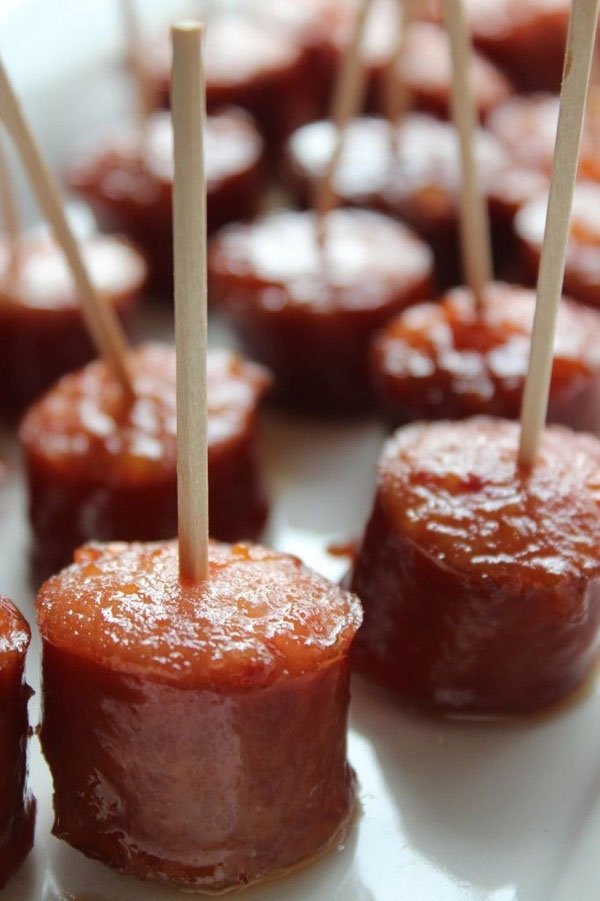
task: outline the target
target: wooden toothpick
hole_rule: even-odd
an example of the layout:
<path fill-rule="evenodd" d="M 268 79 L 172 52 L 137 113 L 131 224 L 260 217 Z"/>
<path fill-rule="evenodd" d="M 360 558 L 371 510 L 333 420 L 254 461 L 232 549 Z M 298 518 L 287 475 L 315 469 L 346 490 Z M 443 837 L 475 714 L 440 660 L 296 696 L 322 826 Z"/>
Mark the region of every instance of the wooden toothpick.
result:
<path fill-rule="evenodd" d="M 389 62 L 386 68 L 384 87 L 384 97 L 385 113 L 391 125 L 392 142 L 395 147 L 397 141 L 397 128 L 411 104 L 412 98 L 410 88 L 401 72 L 401 61 L 406 52 L 409 28 L 415 17 L 415 0 L 396 0 L 397 12 L 397 27 L 394 44 Z"/>
<path fill-rule="evenodd" d="M 343 151 L 345 130 L 348 123 L 359 112 L 364 94 L 366 75 L 362 57 L 362 44 L 364 32 L 372 0 L 362 0 L 356 16 L 352 35 L 343 55 L 334 90 L 331 111 L 331 119 L 335 129 L 335 142 L 324 173 L 317 183 L 313 206 L 317 216 L 317 227 L 321 241 L 324 235 L 324 224 L 327 214 L 335 207 L 336 196 L 333 184 L 336 171 Z"/>
<path fill-rule="evenodd" d="M 19 244 L 21 233 L 21 219 L 15 193 L 12 182 L 8 156 L 5 145 L 4 135 L 0 139 L 0 208 L 7 246 L 7 261 L 4 275 L 7 282 L 17 270 L 19 254 Z"/>
<path fill-rule="evenodd" d="M 546 418 L 551 377 L 556 319 L 562 291 L 572 204 L 578 161 L 598 15 L 599 0 L 573 0 L 564 66 L 557 133 L 548 202 L 545 229 L 538 275 L 536 308 L 533 327 L 529 368 L 525 386 L 521 416 L 521 434 L 519 452 L 519 462 L 530 467 L 534 463 Z"/>
<path fill-rule="evenodd" d="M 4 66 L 0 60 L 0 116 L 17 147 L 21 160 L 39 204 L 53 231 L 57 244 L 61 247 L 73 276 L 81 300 L 84 319 L 98 351 L 113 369 L 127 397 L 133 397 L 133 390 L 126 360 L 127 342 L 120 323 L 114 311 L 100 296 L 93 285 L 76 239 L 65 214 L 59 188 L 43 158 L 41 151 L 25 118 Z"/>
<path fill-rule="evenodd" d="M 453 118 L 457 131 L 460 145 L 462 181 L 460 203 L 461 214 L 460 219 L 461 246 L 465 280 L 474 294 L 477 304 L 481 308 L 484 291 L 493 276 L 490 230 L 487 202 L 482 192 L 477 164 L 475 143 L 477 132 L 477 121 L 472 89 L 472 47 L 470 34 L 462 0 L 444 0 L 445 18 L 449 37 L 452 65 L 451 101 Z"/>
<path fill-rule="evenodd" d="M 126 41 L 128 67 L 132 77 L 135 87 L 137 103 L 136 105 L 142 131 L 144 131 L 154 108 L 153 97 L 146 70 L 143 65 L 141 53 L 141 39 L 139 18 L 133 0 L 121 0 L 122 10 Z"/>
<path fill-rule="evenodd" d="M 208 490 L 206 352 L 207 331 L 206 216 L 206 192 L 203 141 L 205 122 L 205 87 L 202 54 L 203 25 L 196 22 L 182 22 L 172 27 L 173 65 L 171 87 L 171 101 L 174 141 L 174 183 L 173 198 L 175 321 L 177 368 L 177 443 L 179 572 L 182 583 L 197 584 L 206 578 L 208 570 Z"/>

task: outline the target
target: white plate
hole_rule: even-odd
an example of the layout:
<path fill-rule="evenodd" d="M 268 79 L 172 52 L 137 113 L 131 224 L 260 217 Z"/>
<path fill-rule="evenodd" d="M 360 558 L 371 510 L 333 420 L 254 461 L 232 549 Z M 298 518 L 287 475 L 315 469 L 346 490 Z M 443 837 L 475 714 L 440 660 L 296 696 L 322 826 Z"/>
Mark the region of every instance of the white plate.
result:
<path fill-rule="evenodd" d="M 406 715 L 388 696 L 356 680 L 353 695 L 349 754 L 359 776 L 362 813 L 343 848 L 295 876 L 244 893 L 248 901 L 467 901 L 596 901 L 600 896 L 600 695 L 596 687 L 582 700 L 553 717 L 514 723 L 462 724 L 425 720 Z M 97 124 L 127 102 L 126 92 L 116 72 L 119 13 L 108 0 L 32 0 L 9 7 L 4 23 L 0 19 L 0 46 L 35 124 L 59 166 L 66 160 L 69 146 L 89 126 Z M 271 416 L 265 424 L 266 456 L 274 503 L 268 540 L 281 549 L 293 551 L 331 578 L 339 578 L 344 564 L 325 553 L 329 541 L 359 534 L 370 504 L 374 468 L 382 433 L 376 424 L 332 428 Z M 35 849 L 3 895 L 6 901 L 115 901 L 165 901 L 181 894 L 121 877 L 51 837 L 51 783 L 36 740 L 32 742 L 31 775 L 38 806 Z M 33 599 L 26 579 L 27 530 L 22 483 L 16 462 L 9 484 L 0 491 L 0 591 L 13 598 L 33 623 Z M 34 637 L 28 667 L 30 683 L 38 688 L 38 641 Z M 149 314 L 146 328 L 153 334 L 169 328 L 169 315 Z M 10 435 L 0 436 L 0 452 L 16 456 Z M 149 12 L 156 15 L 172 4 L 146 3 Z M 31 704 L 32 722 L 39 721 L 39 693 Z"/>

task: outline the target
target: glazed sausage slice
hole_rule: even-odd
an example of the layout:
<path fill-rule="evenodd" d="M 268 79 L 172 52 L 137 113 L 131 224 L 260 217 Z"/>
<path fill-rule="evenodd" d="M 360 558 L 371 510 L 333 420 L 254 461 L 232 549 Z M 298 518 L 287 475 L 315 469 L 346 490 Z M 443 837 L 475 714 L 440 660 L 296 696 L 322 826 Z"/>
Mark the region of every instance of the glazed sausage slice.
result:
<path fill-rule="evenodd" d="M 257 546 L 211 544 L 208 580 L 197 587 L 180 587 L 175 544 L 91 545 L 78 551 L 75 564 L 44 584 L 37 601 L 38 622 L 43 642 L 44 717 L 40 739 L 54 779 L 55 834 L 81 851 L 127 873 L 191 889 L 220 890 L 236 888 L 293 869 L 341 841 L 355 808 L 354 776 L 346 760 L 346 735 L 349 694 L 348 650 L 361 618 L 359 600 L 301 565 L 298 559 Z"/>
<path fill-rule="evenodd" d="M 35 817 L 35 803 L 27 787 L 27 746 L 29 729 L 27 707 L 30 692 L 24 681 L 24 664 L 31 637 L 29 626 L 17 609 L 10 601 L 0 595 L 0 891 L 16 871 L 32 847 Z"/>
<path fill-rule="evenodd" d="M 314 112 L 311 91 L 304 90 L 312 85 L 310 67 L 311 58 L 308 48 L 288 30 L 267 17 L 254 14 L 248 9 L 213 14 L 208 16 L 204 54 L 207 110 L 212 113 L 230 105 L 244 109 L 255 118 L 269 146 L 278 142 L 293 129 L 309 119 Z M 141 48 L 141 61 L 159 106 L 168 107 L 170 102 L 171 50 L 169 35 L 166 30 Z"/>
<path fill-rule="evenodd" d="M 251 357 L 269 366 L 276 376 L 276 396 L 285 406 L 313 413 L 357 413 L 369 408 L 372 402 L 366 366 L 369 337 L 395 313 L 424 296 L 431 283 L 432 261 L 429 249 L 405 227 L 387 217 L 367 211 L 340 209 L 326 217 L 324 245 L 320 247 L 313 213 L 284 211 L 273 212 L 249 224 L 228 226 L 214 238 L 209 248 L 209 283 L 212 301 L 227 314 Z"/>
<path fill-rule="evenodd" d="M 395 317 L 373 341 L 371 353 L 371 373 L 375 392 L 383 413 L 391 424 L 396 426 L 417 419 L 459 419 L 480 413 L 516 419 L 520 413 L 522 393 L 529 362 L 531 333 L 535 303 L 535 292 L 518 286 L 495 282 L 487 287 L 480 311 L 471 292 L 465 288 L 454 289 L 439 300 L 415 305 Z M 584 431 L 600 432 L 600 314 L 564 299 L 558 315 L 548 419 Z"/>
<path fill-rule="evenodd" d="M 414 113 L 405 116 L 394 141 L 390 125 L 382 119 L 367 117 L 353 120 L 346 130 L 344 147 L 335 180 L 335 189 L 342 202 L 350 205 L 371 207 L 395 216 L 408 223 L 432 248 L 435 259 L 437 280 L 442 287 L 460 283 L 459 208 L 461 169 L 456 132 L 452 125 L 429 116 Z M 497 140 L 482 129 L 477 136 L 476 147 L 483 188 L 488 196 L 497 272 L 513 256 L 512 221 L 521 205 L 547 186 L 547 178 L 540 173 L 516 167 Z M 303 127 L 292 135 L 287 145 L 286 180 L 300 202 L 310 206 L 316 182 L 324 172 L 334 144 L 335 130 L 330 122 L 320 121 Z"/>
<path fill-rule="evenodd" d="M 486 125 L 493 135 L 501 142 L 515 162 L 519 165 L 539 170 L 549 176 L 551 172 L 558 119 L 559 99 L 556 95 L 541 92 L 529 95 L 513 96 L 495 108 L 487 118 Z M 595 120 L 600 116 L 597 106 L 589 106 L 582 141 L 579 164 L 579 177 L 600 181 L 600 159 L 595 132 Z M 595 96 L 597 101 L 597 94 L 590 90 L 590 97 Z"/>
<path fill-rule="evenodd" d="M 399 62 L 399 76 L 408 87 L 414 108 L 445 118 L 451 118 L 451 61 L 449 43 L 445 30 L 432 24 L 421 22 L 413 25 L 408 29 L 405 51 Z M 506 100 L 512 93 L 511 83 L 491 62 L 479 53 L 473 52 L 471 84 L 475 106 L 480 118 L 484 119 L 498 104 Z M 386 70 L 382 70 L 376 83 L 377 94 L 382 99 L 384 87 L 382 82 Z M 380 100 L 378 108 L 385 112 Z"/>
<path fill-rule="evenodd" d="M 175 355 L 172 346 L 150 344 L 131 351 L 129 359 L 136 395 L 134 404 L 125 404 L 115 376 L 102 360 L 63 378 L 28 411 L 21 424 L 20 438 L 24 453 L 33 541 L 32 562 L 34 577 L 39 581 L 71 561 L 74 549 L 87 540 L 150 540 L 174 537 L 177 531 L 176 502 L 176 454 Z M 224 540 L 257 537 L 264 526 L 268 510 L 257 445 L 258 405 L 271 380 L 266 371 L 227 351 L 211 350 L 208 355 L 208 423 L 211 533 Z"/>
<path fill-rule="evenodd" d="M 86 363 L 96 355 L 82 315 L 80 300 L 61 251 L 50 239 L 33 233 L 23 235 L 19 241 L 17 258 L 12 258 L 7 241 L 0 241 L 0 383 L 4 389 L 0 392 L 0 412 L 9 419 L 20 415 L 31 402 L 63 374 Z M 131 326 L 137 306 L 138 298 L 146 279 L 146 264 L 138 252 L 129 244 L 115 237 L 93 235 L 82 240 L 83 255 L 93 281 L 106 303 L 111 305 L 128 330 Z"/>
<path fill-rule="evenodd" d="M 530 469 L 517 466 L 519 424 L 499 419 L 476 418 L 459 422 L 417 424 L 398 430 L 385 446 L 379 465 L 375 502 L 350 583 L 364 605 L 365 619 L 356 644 L 356 665 L 369 677 L 391 689 L 407 704 L 453 714 L 495 715 L 539 711 L 569 696 L 582 685 L 597 663 L 600 617 L 600 443 L 596 438 L 553 425 L 545 430 L 535 465 Z"/>
<path fill-rule="evenodd" d="M 600 307 L 600 185 L 592 182 L 578 182 L 575 189 L 563 287 L 564 291 L 577 299 L 595 307 Z M 533 199 L 520 210 L 515 220 L 515 229 L 520 246 L 520 255 L 523 261 L 525 277 L 533 282 L 537 279 L 546 216 L 547 194 L 542 194 Z"/>
<path fill-rule="evenodd" d="M 469 18 L 474 45 L 507 73 L 521 91 L 542 90 L 558 92 L 560 88 L 570 11 L 570 0 L 466 0 L 466 7 Z M 435 0 L 433 18 L 440 21 L 442 17 L 441 0 Z"/>
<path fill-rule="evenodd" d="M 150 118 L 142 137 L 137 128 L 115 129 L 81 149 L 67 172 L 67 180 L 71 188 L 90 203 L 104 228 L 122 232 L 132 238 L 145 252 L 149 263 L 152 285 L 158 290 L 172 292 L 172 209 L 173 163 L 172 127 L 169 113 L 160 112 Z M 256 212 L 262 187 L 261 159 L 263 143 L 251 119 L 241 111 L 230 110 L 207 118 L 205 137 L 207 193 L 207 228 L 211 231 L 232 220 L 251 216 Z"/>

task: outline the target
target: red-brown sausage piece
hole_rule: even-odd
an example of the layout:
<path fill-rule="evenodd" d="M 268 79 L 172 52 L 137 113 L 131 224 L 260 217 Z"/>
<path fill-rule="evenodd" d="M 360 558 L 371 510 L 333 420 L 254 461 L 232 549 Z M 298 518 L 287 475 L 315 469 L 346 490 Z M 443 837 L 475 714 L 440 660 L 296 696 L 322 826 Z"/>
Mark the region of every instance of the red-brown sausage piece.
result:
<path fill-rule="evenodd" d="M 539 170 L 549 176 L 552 167 L 559 109 L 559 97 L 552 94 L 538 93 L 530 95 L 514 96 L 498 106 L 489 116 L 486 123 L 488 129 L 504 146 L 512 158 L 518 165 Z M 597 144 L 597 139 L 593 129 L 598 127 L 587 115 L 583 137 L 579 165 L 579 177 L 600 180 L 600 155 Z M 597 109 L 594 107 L 594 119 L 600 119 Z"/>
<path fill-rule="evenodd" d="M 477 418 L 465 421 L 417 424 L 400 429 L 386 444 L 380 463 L 374 508 L 357 559 L 351 585 L 363 602 L 365 619 L 356 644 L 356 665 L 369 677 L 393 690 L 405 703 L 451 714 L 509 714 L 542 710 L 575 692 L 591 673 L 597 660 L 600 619 L 600 444 L 596 438 L 555 426 L 546 428 L 534 468 L 518 467 L 519 424 L 504 420 Z"/>
<path fill-rule="evenodd" d="M 63 374 L 88 362 L 96 353 L 82 316 L 79 297 L 61 251 L 49 238 L 31 234 L 20 238 L 16 258 L 12 257 L 7 241 L 0 241 L 0 397 L 0 413 L 10 418 L 20 415 L 31 402 Z M 94 235 L 83 239 L 82 250 L 93 281 L 104 300 L 113 308 L 127 328 L 131 325 L 137 305 L 138 296 L 146 280 L 146 266 L 141 256 L 131 245 L 114 237 Z"/>
<path fill-rule="evenodd" d="M 29 490 L 29 506 L 33 537 L 32 560 L 34 575 L 39 582 L 71 561 L 74 549 L 88 540 L 153 540 L 173 537 L 177 533 L 175 355 L 172 347 L 154 344 L 131 350 L 129 360 L 137 396 L 133 405 L 125 405 L 117 380 L 102 360 L 64 377 L 26 413 L 20 431 Z M 208 424 L 211 534 L 223 540 L 258 537 L 264 525 L 268 511 L 257 447 L 258 405 L 271 380 L 265 370 L 227 351 L 211 350 L 208 355 Z"/>
<path fill-rule="evenodd" d="M 313 48 L 314 63 L 319 73 L 321 92 L 320 113 L 326 113 L 343 54 L 351 38 L 357 12 L 358 4 L 335 0 L 303 0 L 303 4 L 269 0 L 258 4 L 258 13 L 271 16 L 294 32 Z M 410 88 L 412 106 L 445 118 L 449 117 L 451 72 L 448 42 L 443 28 L 432 23 L 418 22 L 409 27 L 407 45 L 401 60 L 401 76 Z M 366 72 L 368 108 L 385 112 L 384 80 L 396 42 L 398 4 L 393 0 L 376 0 L 370 10 L 366 25 L 363 46 L 363 62 Z M 474 73 L 473 86 L 475 103 L 482 117 L 512 93 L 510 81 L 494 64 L 476 51 L 473 60 Z"/>
<path fill-rule="evenodd" d="M 307 75 L 311 86 L 310 73 L 311 56 L 303 43 L 272 20 L 243 10 L 208 15 L 204 55 L 207 110 L 213 112 L 230 105 L 244 108 L 255 118 L 268 143 L 279 141 L 315 113 L 313 98 L 305 92 Z M 141 48 L 141 62 L 159 106 L 168 107 L 170 101 L 171 49 L 169 36 L 166 30 Z"/>
<path fill-rule="evenodd" d="M 451 74 L 452 70 L 449 43 L 445 30 L 435 25 L 421 22 L 408 27 L 405 50 L 399 62 L 399 76 L 408 87 L 413 107 L 443 118 L 450 118 Z M 498 104 L 506 100 L 512 93 L 512 87 L 508 79 L 488 60 L 479 53 L 473 52 L 471 84 L 476 109 L 481 119 L 485 118 Z M 377 108 L 385 113 L 384 95 L 387 59 L 376 77 L 375 90 L 379 99 Z M 388 42 L 391 35 L 387 32 Z"/>
<path fill-rule="evenodd" d="M 461 281 L 459 237 L 459 207 L 461 168 L 456 132 L 452 125 L 422 114 L 407 115 L 398 130 L 394 154 L 391 127 L 382 119 L 366 117 L 354 120 L 346 130 L 344 147 L 335 178 L 335 188 L 342 202 L 355 206 L 368 206 L 397 216 L 411 225 L 432 247 L 436 262 L 436 275 L 441 286 L 449 286 Z M 499 267 L 509 255 L 513 217 L 521 205 L 547 186 L 547 178 L 541 174 L 515 167 L 502 147 L 490 134 L 480 131 L 476 145 L 483 185 L 489 199 L 496 262 Z M 287 179 L 300 202 L 310 204 L 315 183 L 324 171 L 334 143 L 335 131 L 330 122 L 320 121 L 304 126 L 292 135 L 287 146 Z"/>
<path fill-rule="evenodd" d="M 445 118 L 450 118 L 451 66 L 449 43 L 444 29 L 432 23 L 416 22 L 408 27 L 405 47 L 399 62 L 399 76 L 409 89 L 412 107 Z M 379 0 L 373 7 L 367 23 L 363 52 L 368 81 L 368 107 L 386 114 L 385 84 L 392 54 L 395 50 L 398 4 L 393 0 Z M 499 71 L 493 63 L 475 51 L 473 55 L 472 86 L 476 109 L 482 118 L 496 105 L 506 99 L 512 92 L 512 87 L 507 77 Z M 338 49 L 338 66 L 353 28 L 355 12 L 349 14 L 350 6 L 346 3 L 347 15 L 333 32 Z"/>
<path fill-rule="evenodd" d="M 328 115 L 330 109 L 332 91 L 340 61 L 340 29 L 347 31 L 357 9 L 345 0 L 302 0 L 302 4 L 296 0 L 257 0 L 252 9 L 257 18 L 265 21 L 271 27 L 275 26 L 284 30 L 292 41 L 303 48 L 303 54 L 307 61 L 303 90 L 308 121 Z"/>
<path fill-rule="evenodd" d="M 313 213 L 284 211 L 275 212 L 246 225 L 231 225 L 216 236 L 209 248 L 209 282 L 213 301 L 226 313 L 251 357 L 270 366 L 276 377 L 276 396 L 282 404 L 308 412 L 358 413 L 367 409 L 372 402 L 367 373 L 367 353 L 371 334 L 402 308 L 424 297 L 431 282 L 432 261 L 429 249 L 402 225 L 388 218 L 368 211 L 340 209 L 326 217 L 323 248 L 319 246 L 315 218 Z"/>
<path fill-rule="evenodd" d="M 520 412 L 522 393 L 529 362 L 531 333 L 535 303 L 535 291 L 497 281 L 488 287 L 483 298 L 483 307 L 480 311 L 471 292 L 465 288 L 454 289 L 438 301 L 418 304 L 406 310 L 389 323 L 373 342 L 371 354 L 371 371 L 374 388 L 381 410 L 393 426 L 420 419 L 459 419 L 480 414 L 517 418 Z M 548 419 L 580 430 L 600 433 L 600 313 L 564 299 L 559 309 Z"/>
<path fill-rule="evenodd" d="M 595 307 L 600 307 L 600 185 L 592 182 L 580 182 L 576 185 L 573 201 L 570 230 L 563 287 L 565 292 L 577 299 Z M 524 264 L 526 277 L 534 283 L 537 278 L 546 217 L 547 195 L 543 194 L 532 200 L 520 210 L 515 220 L 515 229 L 520 245 L 520 255 Z"/>
<path fill-rule="evenodd" d="M 570 0 L 465 0 L 475 46 L 502 68 L 521 90 L 545 90 L 558 92 L 560 87 L 570 10 Z M 434 18 L 442 20 L 441 0 L 436 0 Z"/>
<path fill-rule="evenodd" d="M 346 735 L 349 694 L 348 650 L 362 618 L 358 599 L 304 567 L 298 559 L 257 546 L 211 544 L 208 580 L 197 587 L 183 587 L 179 584 L 176 546 L 170 544 L 92 545 L 77 551 L 76 563 L 46 583 L 38 596 L 38 622 L 43 641 L 44 717 L 40 739 L 54 779 L 55 834 L 86 854 L 123 871 L 187 888 L 221 890 L 245 885 L 286 872 L 334 846 L 344 835 L 355 807 L 354 776 L 346 760 Z"/>
<path fill-rule="evenodd" d="M 91 204 L 103 226 L 130 236 L 146 253 L 154 287 L 170 292 L 172 288 L 172 202 L 173 168 L 172 126 L 169 113 L 161 112 L 151 117 L 143 137 L 136 128 L 114 130 L 79 153 L 67 173 L 68 184 Z M 263 143 L 249 116 L 240 111 L 230 110 L 207 118 L 205 135 L 208 230 L 214 230 L 230 220 L 253 216 L 258 207 L 262 185 L 261 159 Z"/>
<path fill-rule="evenodd" d="M 18 868 L 32 847 L 35 816 L 35 802 L 27 789 L 27 745 L 29 728 L 28 724 L 27 705 L 30 692 L 24 681 L 24 664 L 31 637 L 29 626 L 17 609 L 10 601 L 0 595 L 0 891 Z"/>

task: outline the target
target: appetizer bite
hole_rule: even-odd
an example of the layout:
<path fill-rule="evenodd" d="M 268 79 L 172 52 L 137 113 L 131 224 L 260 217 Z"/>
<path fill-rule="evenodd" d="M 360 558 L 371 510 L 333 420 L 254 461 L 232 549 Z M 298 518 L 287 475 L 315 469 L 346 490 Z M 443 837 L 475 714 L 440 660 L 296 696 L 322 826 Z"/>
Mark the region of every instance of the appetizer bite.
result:
<path fill-rule="evenodd" d="M 589 677 L 597 660 L 600 619 L 600 498 L 598 492 L 600 444 L 595 438 L 555 426 L 545 429 L 534 467 L 521 467 L 517 461 L 519 425 L 498 419 L 477 418 L 468 421 L 407 425 L 387 441 L 379 464 L 376 499 L 351 578 L 351 586 L 364 605 L 364 623 L 357 640 L 355 660 L 360 671 L 394 691 L 405 703 L 453 714 L 506 714 L 538 711 L 572 694 Z"/>
<path fill-rule="evenodd" d="M 258 13 L 276 18 L 278 22 L 303 39 L 313 51 L 313 65 L 318 68 L 322 99 L 320 113 L 324 111 L 349 40 L 359 3 L 342 0 L 306 0 L 301 4 L 279 0 L 263 0 L 257 4 Z M 406 42 L 398 59 L 398 73 L 409 89 L 413 107 L 445 118 L 449 117 L 450 65 L 447 40 L 443 28 L 430 22 L 412 21 L 407 27 Z M 385 111 L 385 83 L 395 50 L 399 23 L 397 0 L 375 0 L 370 9 L 363 40 L 361 57 L 366 79 L 367 107 L 372 110 Z M 480 114 L 484 116 L 512 93 L 511 81 L 488 59 L 477 52 L 474 59 L 473 85 Z"/>
<path fill-rule="evenodd" d="M 563 285 L 566 293 L 591 306 L 600 308 L 600 184 L 583 181 L 576 184 L 571 215 L 569 239 Z M 548 194 L 540 194 L 522 207 L 515 219 L 515 230 L 518 240 L 526 279 L 535 279 L 539 266 L 545 226 Z"/>
<path fill-rule="evenodd" d="M 413 420 L 460 419 L 482 413 L 512 419 L 518 418 L 529 361 L 531 333 L 535 306 L 535 291 L 497 281 L 487 285 L 479 305 L 472 291 L 464 287 L 454 289 L 436 301 L 416 304 L 396 317 L 373 339 L 370 358 L 370 370 L 376 398 L 387 421 L 394 427 Z M 600 432 L 600 315 L 564 298 L 559 309 L 548 415 L 549 421 L 567 425 L 576 430 Z"/>
<path fill-rule="evenodd" d="M 253 545 L 210 544 L 207 579 L 198 585 L 184 585 L 179 580 L 176 544 L 91 545 L 77 552 L 75 563 L 45 584 L 38 597 L 38 621 L 43 643 L 44 719 L 40 739 L 54 779 L 55 834 L 81 851 L 127 873 L 191 889 L 226 890 L 285 873 L 340 843 L 355 810 L 354 776 L 345 758 L 349 691 L 348 650 L 361 618 L 358 599 L 303 567 L 296 558 Z"/>
<path fill-rule="evenodd" d="M 539 90 L 556 91 L 560 88 L 571 4 L 570 0 L 465 0 L 473 40 L 476 48 L 496 63 L 514 82 L 520 91 Z M 432 18 L 438 21 L 443 18 L 443 0 L 435 0 L 428 5 Z"/>
<path fill-rule="evenodd" d="M 461 168 L 457 136 L 452 125 L 422 114 L 408 114 L 397 127 L 395 139 L 391 124 L 382 119 L 365 117 L 353 120 L 346 128 L 343 148 L 333 182 L 334 190 L 342 203 L 354 206 L 368 206 L 398 217 L 408 223 L 433 248 L 437 280 L 444 287 L 460 282 L 459 223 Z M 500 266 L 510 254 L 513 217 L 521 205 L 547 186 L 547 178 L 540 173 L 514 167 L 503 148 L 492 136 L 481 130 L 477 133 L 475 147 L 484 190 L 490 207 L 495 258 Z M 331 122 L 320 121 L 304 126 L 292 135 L 287 146 L 286 179 L 301 203 L 309 203 L 316 184 L 325 171 L 336 141 L 336 130 Z"/>
<path fill-rule="evenodd" d="M 4 389 L 1 394 L 0 409 L 2 415 L 12 418 L 20 415 L 27 406 L 63 374 L 83 365 L 95 356 L 95 350 L 84 320 L 81 298 L 61 249 L 53 240 L 38 233 L 21 234 L 15 245 L 7 240 L 0 240 L 0 382 Z M 82 254 L 94 285 L 103 302 L 111 307 L 128 330 L 131 326 L 140 294 L 146 280 L 146 263 L 132 245 L 116 237 L 93 235 L 82 240 Z"/>
<path fill-rule="evenodd" d="M 314 101 L 309 87 L 313 85 L 311 67 L 312 57 L 308 47 L 287 29 L 268 16 L 260 16 L 248 8 L 239 10 L 215 11 L 208 14 L 205 48 L 206 105 L 210 114 L 226 106 L 238 106 L 253 116 L 270 147 L 315 114 Z M 142 45 L 139 51 L 141 67 L 158 105 L 167 108 L 170 102 L 171 51 L 167 30 Z"/>
<path fill-rule="evenodd" d="M 447 36 L 443 28 L 427 22 L 415 22 L 408 26 L 403 50 L 396 63 L 398 76 L 408 89 L 412 107 L 445 119 L 450 118 L 451 62 Z M 497 105 L 505 101 L 512 93 L 512 86 L 508 78 L 489 60 L 475 51 L 472 58 L 471 85 L 476 110 L 480 119 L 485 119 Z M 384 94 L 392 50 L 390 45 L 393 34 L 388 28 L 382 35 L 387 44 L 388 49 L 374 75 L 374 93 L 377 99 L 375 106 L 378 111 L 385 111 Z"/>
<path fill-rule="evenodd" d="M 30 691 L 24 680 L 25 659 L 31 636 L 29 625 L 13 604 L 0 595 L 0 891 L 17 870 L 29 852 L 33 843 L 35 816 L 35 802 L 27 787 L 27 747 L 29 732 L 27 707 Z"/>
<path fill-rule="evenodd" d="M 291 408 L 312 413 L 361 413 L 373 402 L 366 368 L 370 335 L 396 313 L 431 292 L 432 260 L 429 248 L 401 224 L 379 214 L 363 210 L 339 209 L 325 215 L 321 242 L 317 217 L 313 212 L 275 211 L 248 224 L 230 225 L 220 232 L 209 245 L 209 280 L 212 302 L 225 313 L 251 357 L 267 365 L 275 374 L 275 399 Z"/>
<path fill-rule="evenodd" d="M 137 126 L 112 131 L 80 152 L 70 166 L 67 175 L 68 185 L 90 203 L 103 227 L 123 232 L 144 250 L 149 263 L 152 287 L 172 295 L 172 245 L 173 239 L 171 215 L 173 184 L 173 147 L 172 128 L 168 112 L 160 112 L 150 116 L 143 131 Z M 249 116 L 238 110 L 228 110 L 208 118 L 206 132 L 208 230 L 212 231 L 232 220 L 250 217 L 257 212 L 262 188 L 262 140 Z"/>
<path fill-rule="evenodd" d="M 518 166 L 535 169 L 550 176 L 553 159 L 559 108 L 559 99 L 556 95 L 541 92 L 528 95 L 515 95 L 496 107 L 487 118 L 486 127 L 506 149 L 510 156 Z M 590 89 L 590 100 L 579 160 L 579 176 L 584 179 L 600 180 L 600 150 L 597 140 L 598 121 L 600 117 L 598 107 L 598 89 Z"/>
<path fill-rule="evenodd" d="M 97 360 L 79 371 L 66 375 L 28 410 L 20 426 L 19 436 L 24 456 L 32 534 L 32 573 L 37 583 L 70 562 L 75 548 L 90 540 L 155 540 L 174 537 L 177 529 L 175 351 L 167 345 L 149 344 L 127 351 L 127 362 L 133 383 L 134 399 L 126 398 L 110 365 Z M 207 362 L 208 422 L 211 534 L 224 541 L 258 537 L 265 523 L 268 509 L 258 451 L 258 406 L 271 381 L 266 370 L 224 350 L 210 350 Z"/>

